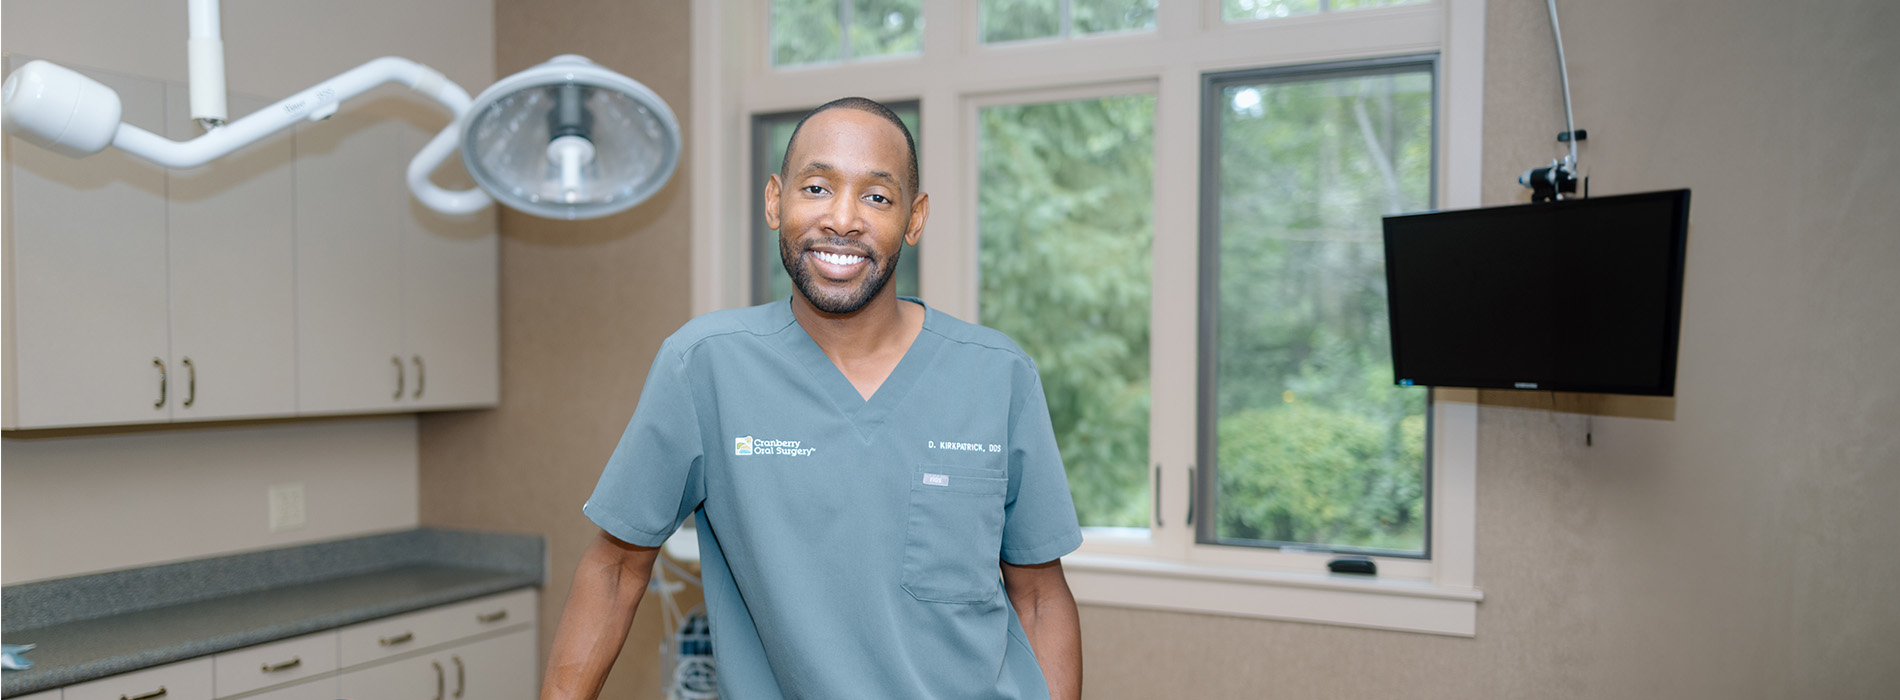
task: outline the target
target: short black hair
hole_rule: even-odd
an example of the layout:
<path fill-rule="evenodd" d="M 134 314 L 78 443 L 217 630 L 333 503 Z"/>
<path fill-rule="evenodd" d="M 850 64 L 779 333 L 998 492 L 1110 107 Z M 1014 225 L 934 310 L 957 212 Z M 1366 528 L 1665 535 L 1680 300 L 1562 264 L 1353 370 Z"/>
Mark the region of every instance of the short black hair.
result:
<path fill-rule="evenodd" d="M 789 158 L 799 134 L 807 120 L 823 112 L 833 109 L 852 109 L 881 117 L 895 126 L 904 136 L 908 150 L 907 186 L 913 197 L 919 190 L 919 170 L 916 146 L 911 132 L 896 113 L 881 103 L 862 97 L 844 97 L 826 103 L 806 113 L 797 123 L 788 141 L 781 164 L 780 177 L 788 177 Z"/>

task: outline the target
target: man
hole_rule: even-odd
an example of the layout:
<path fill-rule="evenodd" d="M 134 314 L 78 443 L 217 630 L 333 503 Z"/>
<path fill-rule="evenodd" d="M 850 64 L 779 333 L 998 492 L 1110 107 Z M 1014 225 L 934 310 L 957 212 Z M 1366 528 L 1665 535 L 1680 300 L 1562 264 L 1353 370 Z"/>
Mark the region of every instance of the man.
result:
<path fill-rule="evenodd" d="M 695 516 L 721 696 L 737 700 L 898 698 L 1080 698 L 1080 658 L 1078 615 L 1058 561 L 1082 541 L 1034 364 L 1008 338 L 897 296 L 890 280 L 904 244 L 917 244 L 928 216 L 929 197 L 919 191 L 914 144 L 900 120 L 878 102 L 848 97 L 815 109 L 796 127 L 781 170 L 764 186 L 767 223 L 779 231 L 781 255 L 798 291 L 787 301 L 705 315 L 688 323 L 661 345 L 634 414 L 584 511 L 603 531 L 583 555 L 551 651 L 542 700 L 593 700 L 621 647 L 661 544 L 687 516 Z"/>

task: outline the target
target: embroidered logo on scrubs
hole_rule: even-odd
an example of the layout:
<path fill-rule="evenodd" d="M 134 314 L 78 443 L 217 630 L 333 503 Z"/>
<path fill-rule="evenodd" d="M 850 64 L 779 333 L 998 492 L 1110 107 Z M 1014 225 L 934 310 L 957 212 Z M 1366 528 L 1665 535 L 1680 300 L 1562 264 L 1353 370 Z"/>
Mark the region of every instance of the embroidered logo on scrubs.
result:
<path fill-rule="evenodd" d="M 774 455 L 800 457 L 807 457 L 815 453 L 815 447 L 802 446 L 802 441 L 768 439 L 746 436 L 735 438 L 735 456 L 762 455 Z"/>
<path fill-rule="evenodd" d="M 927 473 L 923 475 L 922 484 L 932 486 L 949 486 L 949 476 L 940 474 Z"/>

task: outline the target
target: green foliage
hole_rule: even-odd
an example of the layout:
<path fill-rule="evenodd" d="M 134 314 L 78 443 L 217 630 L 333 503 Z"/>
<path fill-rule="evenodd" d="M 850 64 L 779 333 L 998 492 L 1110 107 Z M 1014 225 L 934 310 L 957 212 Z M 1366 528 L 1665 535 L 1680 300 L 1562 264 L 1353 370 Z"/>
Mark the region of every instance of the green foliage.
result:
<path fill-rule="evenodd" d="M 852 58 L 918 53 L 921 49 L 922 33 L 922 0 L 851 0 L 851 53 Z"/>
<path fill-rule="evenodd" d="M 920 51 L 923 21 L 921 0 L 848 0 L 850 13 L 849 48 L 845 47 L 841 0 L 771 0 L 773 66 L 790 66 L 867 57 L 916 53 Z"/>
<path fill-rule="evenodd" d="M 1146 95 L 985 108 L 979 118 L 980 313 L 982 322 L 1009 335 L 1037 361 L 1081 523 L 1091 526 L 1145 527 L 1149 522 L 1146 477 L 1149 413 L 1149 338 L 1154 98 Z"/>
<path fill-rule="evenodd" d="M 1060 0 L 983 0 L 979 9 L 981 42 L 992 43 L 1054 37 L 1061 33 Z"/>
<path fill-rule="evenodd" d="M 1147 29 L 1154 29 L 1157 0 L 1072 0 L 1073 31 L 1077 34 L 1087 34 Z"/>
<path fill-rule="evenodd" d="M 1421 550 L 1422 536 L 1425 389 L 1393 387 L 1386 313 L 1380 216 L 1428 207 L 1431 194 L 1431 85 L 1428 73 L 1238 84 L 1224 88 L 1220 126 L 1220 224 L 1217 416 L 1218 536 L 1337 546 Z"/>
<path fill-rule="evenodd" d="M 1395 423 L 1382 423 L 1362 415 L 1297 401 L 1263 409 L 1250 409 L 1223 417 L 1219 425 L 1219 515 L 1221 535 L 1228 538 L 1305 543 L 1348 543 L 1357 547 L 1416 550 L 1423 544 L 1423 415 L 1408 416 Z"/>
<path fill-rule="evenodd" d="M 842 49 L 839 0 L 771 0 L 771 25 L 773 66 L 786 66 L 840 60 Z"/>

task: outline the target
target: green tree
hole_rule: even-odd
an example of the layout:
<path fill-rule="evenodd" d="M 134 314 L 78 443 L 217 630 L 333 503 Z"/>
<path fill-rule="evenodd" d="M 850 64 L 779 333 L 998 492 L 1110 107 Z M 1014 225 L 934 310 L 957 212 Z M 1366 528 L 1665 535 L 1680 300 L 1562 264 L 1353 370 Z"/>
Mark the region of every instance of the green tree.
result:
<path fill-rule="evenodd" d="M 1154 98 L 1145 95 L 985 108 L 979 118 L 980 321 L 1011 336 L 1038 364 L 1079 516 L 1084 525 L 1144 527 L 1149 523 L 1145 471 L 1148 454 L 1150 265 Z"/>

